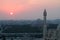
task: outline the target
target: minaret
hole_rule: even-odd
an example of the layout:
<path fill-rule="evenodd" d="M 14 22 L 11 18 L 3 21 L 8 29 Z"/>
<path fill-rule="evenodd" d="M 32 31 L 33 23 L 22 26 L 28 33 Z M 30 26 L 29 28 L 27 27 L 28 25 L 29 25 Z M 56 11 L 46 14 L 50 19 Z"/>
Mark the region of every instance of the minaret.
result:
<path fill-rule="evenodd" d="M 43 39 L 46 40 L 45 37 L 46 39 L 47 28 L 47 24 L 46 26 L 47 22 L 46 24 L 46 18 L 47 14 L 46 9 L 44 9 L 43 16 L 44 20 L 43 31 Z"/>

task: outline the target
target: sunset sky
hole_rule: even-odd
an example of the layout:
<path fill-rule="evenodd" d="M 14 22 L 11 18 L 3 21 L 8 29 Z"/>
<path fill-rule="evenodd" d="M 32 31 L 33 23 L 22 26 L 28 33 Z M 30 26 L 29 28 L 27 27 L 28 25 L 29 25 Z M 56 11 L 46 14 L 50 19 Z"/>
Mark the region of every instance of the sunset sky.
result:
<path fill-rule="evenodd" d="M 48 14 L 47 19 L 60 19 L 60 0 L 0 0 L 0 20 L 6 20 L 10 19 L 11 21 L 11 19 L 16 20 L 25 19 L 29 20 L 34 19 L 39 19 L 37 18 L 43 19 L 43 13 L 44 9 L 46 9 Z"/>

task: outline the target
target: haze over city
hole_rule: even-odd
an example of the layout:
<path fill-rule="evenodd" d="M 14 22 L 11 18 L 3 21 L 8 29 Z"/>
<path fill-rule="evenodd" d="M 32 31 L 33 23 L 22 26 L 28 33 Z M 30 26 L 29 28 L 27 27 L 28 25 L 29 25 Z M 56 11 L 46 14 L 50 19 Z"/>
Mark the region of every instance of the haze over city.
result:
<path fill-rule="evenodd" d="M 47 18 L 48 19 L 60 19 L 60 0 L 0 0 L 0 20 L 12 20 L 10 19 L 15 20 L 21 20 L 22 19 L 27 20 L 25 19 L 29 20 L 34 19 L 39 19 L 37 18 L 43 19 L 43 12 L 45 8 L 47 11 L 47 15 L 48 13 Z"/>

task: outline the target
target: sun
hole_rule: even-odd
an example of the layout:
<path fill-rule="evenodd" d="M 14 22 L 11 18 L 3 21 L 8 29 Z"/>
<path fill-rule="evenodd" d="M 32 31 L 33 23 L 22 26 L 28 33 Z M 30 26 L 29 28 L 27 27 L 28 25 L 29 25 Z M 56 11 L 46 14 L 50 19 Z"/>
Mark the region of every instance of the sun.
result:
<path fill-rule="evenodd" d="M 15 13 L 11 12 L 10 11 L 10 15 L 13 15 Z"/>

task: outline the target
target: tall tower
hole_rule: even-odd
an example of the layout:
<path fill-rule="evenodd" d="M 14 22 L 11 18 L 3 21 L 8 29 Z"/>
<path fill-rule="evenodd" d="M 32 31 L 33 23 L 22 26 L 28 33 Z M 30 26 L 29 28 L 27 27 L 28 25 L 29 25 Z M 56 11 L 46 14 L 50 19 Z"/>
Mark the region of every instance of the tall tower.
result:
<path fill-rule="evenodd" d="M 46 18 L 47 14 L 46 9 L 44 9 L 43 16 L 44 20 L 43 31 L 43 39 L 46 40 L 45 37 L 46 39 L 47 28 L 47 24 L 46 26 L 47 22 L 46 24 Z"/>

